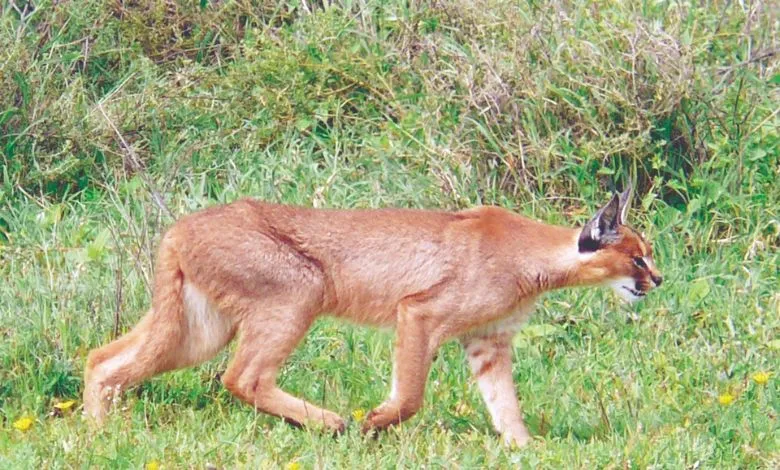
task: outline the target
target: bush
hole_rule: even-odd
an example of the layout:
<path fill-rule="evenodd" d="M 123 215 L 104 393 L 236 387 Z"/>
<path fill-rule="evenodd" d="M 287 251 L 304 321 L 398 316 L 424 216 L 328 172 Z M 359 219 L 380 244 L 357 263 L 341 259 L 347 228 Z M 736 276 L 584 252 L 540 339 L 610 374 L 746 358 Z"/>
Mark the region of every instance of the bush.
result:
<path fill-rule="evenodd" d="M 703 209 L 714 196 L 707 182 L 717 178 L 732 195 L 773 182 L 778 162 L 776 97 L 778 76 L 772 32 L 773 15 L 760 3 L 750 8 L 731 3 L 690 6 L 663 3 L 636 5 L 610 1 L 596 9 L 590 2 L 517 3 L 500 1 L 478 6 L 463 2 L 407 7 L 403 2 L 369 3 L 360 8 L 349 1 L 326 8 L 301 3 L 249 2 L 116 2 L 93 0 L 83 5 L 65 2 L 4 6 L 1 35 L 10 46 L 1 54 L 0 142 L 6 182 L 56 197 L 121 177 L 121 169 L 137 172 L 111 123 L 155 177 L 174 178 L 183 164 L 196 171 L 221 165 L 226 159 L 250 168 L 280 138 L 308 141 L 317 151 L 336 154 L 348 165 L 368 155 L 369 167 L 391 158 L 430 172 L 458 204 L 472 200 L 454 187 L 453 180 L 471 193 L 496 190 L 513 195 L 591 196 L 618 179 L 635 178 L 648 201 L 658 197 L 681 209 L 698 198 Z"/>

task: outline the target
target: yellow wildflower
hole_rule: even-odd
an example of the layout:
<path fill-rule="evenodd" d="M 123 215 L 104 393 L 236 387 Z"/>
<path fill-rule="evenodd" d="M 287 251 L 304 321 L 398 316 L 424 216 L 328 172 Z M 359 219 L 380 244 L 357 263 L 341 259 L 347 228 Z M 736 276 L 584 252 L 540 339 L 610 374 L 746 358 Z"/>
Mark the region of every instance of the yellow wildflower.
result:
<path fill-rule="evenodd" d="M 722 394 L 718 397 L 718 400 L 720 404 L 725 406 L 730 405 L 734 401 L 736 397 L 727 391 L 726 393 Z"/>
<path fill-rule="evenodd" d="M 64 411 L 70 410 L 75 404 L 77 402 L 74 400 L 69 400 L 67 401 L 61 402 L 54 405 L 54 408 Z"/>
<path fill-rule="evenodd" d="M 757 384 L 759 385 L 763 385 L 767 384 L 770 376 L 770 374 L 766 372 L 761 371 L 756 373 L 752 376 L 753 381 Z"/>
<path fill-rule="evenodd" d="M 365 417 L 365 411 L 362 409 L 357 409 L 352 412 L 352 416 L 355 421 L 362 421 Z"/>
<path fill-rule="evenodd" d="M 285 470 L 301 470 L 301 466 L 297 461 L 293 461 L 288 463 L 287 463 L 285 467 Z"/>
<path fill-rule="evenodd" d="M 28 431 L 34 424 L 34 420 L 29 416 L 25 416 L 13 422 L 13 427 L 18 430 L 24 432 Z"/>
<path fill-rule="evenodd" d="M 158 460 L 152 460 L 145 465 L 145 470 L 159 470 L 161 466 Z"/>

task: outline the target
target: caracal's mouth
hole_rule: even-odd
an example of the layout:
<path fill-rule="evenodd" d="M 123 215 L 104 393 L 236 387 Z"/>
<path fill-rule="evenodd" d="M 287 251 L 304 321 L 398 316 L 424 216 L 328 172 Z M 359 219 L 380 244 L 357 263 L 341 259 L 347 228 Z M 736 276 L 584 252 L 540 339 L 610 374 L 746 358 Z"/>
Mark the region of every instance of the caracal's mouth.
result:
<path fill-rule="evenodd" d="M 643 298 L 647 295 L 647 291 L 636 289 L 636 282 L 633 278 L 625 277 L 614 280 L 609 283 L 615 293 L 623 300 L 629 303 L 635 302 Z"/>
<path fill-rule="evenodd" d="M 624 289 L 630 293 L 634 296 L 640 298 L 646 296 L 647 292 L 637 290 L 627 286 L 620 286 Z"/>

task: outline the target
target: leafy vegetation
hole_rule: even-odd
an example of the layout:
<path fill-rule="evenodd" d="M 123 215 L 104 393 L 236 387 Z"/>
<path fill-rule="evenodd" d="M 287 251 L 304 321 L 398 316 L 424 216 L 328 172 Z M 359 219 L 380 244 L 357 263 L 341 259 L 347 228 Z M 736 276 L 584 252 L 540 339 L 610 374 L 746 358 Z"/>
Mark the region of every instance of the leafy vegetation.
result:
<path fill-rule="evenodd" d="M 0 467 L 96 467 L 310 467 L 529 466 L 549 468 L 633 467 L 770 468 L 780 466 L 777 379 L 780 321 L 780 241 L 778 16 L 770 2 L 565 1 L 411 2 L 362 0 L 330 2 L 249 0 L 181 2 L 87 0 L 83 2 L 7 0 L 0 8 L 0 322 Z M 165 227 L 181 214 L 243 196 L 312 206 L 460 208 L 493 203 L 554 223 L 581 224 L 612 187 L 630 180 L 639 186 L 631 221 L 654 241 L 657 261 L 668 280 L 658 292 L 631 310 L 598 290 L 557 292 L 547 296 L 515 344 L 517 389 L 535 441 L 529 449 L 506 449 L 490 431 L 489 418 L 469 377 L 458 345 L 446 345 L 434 365 L 421 414 L 375 440 L 361 437 L 354 422 L 340 439 L 293 428 L 242 406 L 218 383 L 230 351 L 201 367 L 157 377 L 128 393 L 102 433 L 90 429 L 78 416 L 85 352 L 131 327 L 148 305 L 154 247 Z M 284 387 L 358 421 L 389 392 L 391 333 L 321 320 L 288 363 L 283 375 Z"/>

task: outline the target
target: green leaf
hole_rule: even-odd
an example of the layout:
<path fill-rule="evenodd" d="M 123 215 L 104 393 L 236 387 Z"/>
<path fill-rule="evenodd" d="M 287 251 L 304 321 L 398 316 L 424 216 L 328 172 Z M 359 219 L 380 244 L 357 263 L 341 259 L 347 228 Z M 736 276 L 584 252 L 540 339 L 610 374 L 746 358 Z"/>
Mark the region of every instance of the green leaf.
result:
<path fill-rule="evenodd" d="M 529 325 L 524 328 L 520 331 L 520 335 L 530 339 L 544 337 L 554 335 L 560 331 L 560 327 L 556 325 L 550 324 L 539 324 L 535 325 Z"/>
<path fill-rule="evenodd" d="M 7 121 L 16 114 L 18 114 L 18 109 L 14 107 L 5 110 L 1 112 L 0 113 L 0 125 L 4 124 Z"/>
<path fill-rule="evenodd" d="M 99 261 L 105 256 L 107 244 L 110 237 L 110 231 L 107 229 L 103 229 L 96 237 L 87 247 L 87 256 L 89 260 L 94 261 Z"/>
<path fill-rule="evenodd" d="M 38 214 L 38 220 L 41 226 L 47 228 L 58 223 L 62 218 L 63 213 L 64 209 L 62 204 L 53 204 L 42 212 Z"/>
<path fill-rule="evenodd" d="M 297 130 L 302 132 L 310 128 L 315 124 L 314 120 L 308 117 L 303 117 L 296 120 L 295 125 Z"/>
<path fill-rule="evenodd" d="M 688 296 L 691 301 L 698 303 L 709 295 L 710 291 L 710 287 L 708 281 L 703 278 L 699 278 L 692 282 L 688 292 Z"/>
<path fill-rule="evenodd" d="M 687 207 L 687 211 L 686 211 L 689 216 L 696 213 L 701 208 L 702 204 L 701 199 L 697 197 L 698 198 L 691 199 L 688 204 Z"/>
<path fill-rule="evenodd" d="M 656 193 L 654 192 L 649 192 L 642 198 L 641 205 L 643 211 L 647 211 L 650 207 L 653 202 L 656 198 Z"/>
<path fill-rule="evenodd" d="M 762 149 L 763 148 L 756 147 L 750 151 L 750 156 L 749 160 L 752 161 L 756 161 L 761 159 L 765 157 L 767 154 L 766 150 Z"/>
<path fill-rule="evenodd" d="M 10 224 L 2 217 L 0 217 L 0 244 L 8 243 L 9 240 L 8 235 L 10 232 Z"/>

